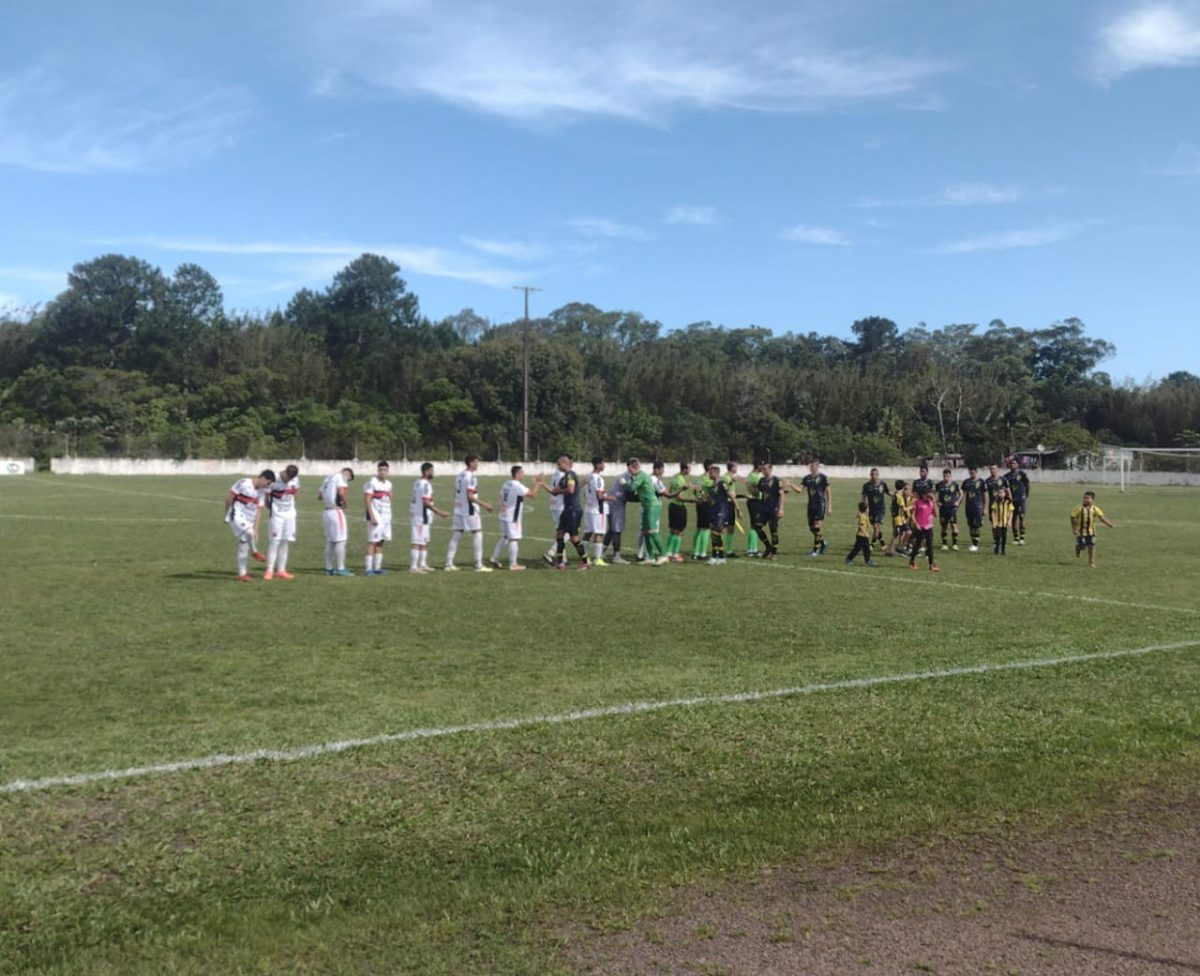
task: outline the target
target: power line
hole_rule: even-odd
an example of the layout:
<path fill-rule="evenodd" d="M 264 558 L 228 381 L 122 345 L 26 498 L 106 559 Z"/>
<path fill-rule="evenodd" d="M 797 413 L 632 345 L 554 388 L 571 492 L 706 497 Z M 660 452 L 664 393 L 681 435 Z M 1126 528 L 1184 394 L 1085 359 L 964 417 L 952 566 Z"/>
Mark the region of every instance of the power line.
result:
<path fill-rule="evenodd" d="M 531 286 L 513 286 L 514 290 L 524 291 L 523 355 L 523 435 L 522 460 L 527 463 L 530 459 L 529 454 L 529 414 L 530 392 L 529 345 L 529 296 L 531 292 L 538 292 L 543 289 Z"/>

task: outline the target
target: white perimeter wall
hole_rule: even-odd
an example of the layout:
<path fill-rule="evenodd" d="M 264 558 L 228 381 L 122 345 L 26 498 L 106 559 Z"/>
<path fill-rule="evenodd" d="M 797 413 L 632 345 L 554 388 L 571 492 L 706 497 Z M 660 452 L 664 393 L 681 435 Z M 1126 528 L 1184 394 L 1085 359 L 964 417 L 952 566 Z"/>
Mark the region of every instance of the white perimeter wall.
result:
<path fill-rule="evenodd" d="M 294 459 L 186 460 L 99 458 L 52 458 L 51 471 L 56 474 L 100 475 L 219 475 L 233 478 L 256 474 L 267 467 L 279 472 L 290 463 L 298 464 L 302 477 L 318 477 L 347 466 L 353 468 L 360 477 L 374 472 L 375 460 L 298 460 Z M 1118 485 L 1118 472 L 1047 470 L 1029 472 L 1033 483 L 1063 484 Z M 1200 473 L 1126 472 L 1126 484 L 1156 486 L 1179 485 L 1200 486 Z M 835 479 L 866 480 L 870 466 L 830 466 L 822 468 L 829 477 Z M 419 475 L 420 461 L 394 461 L 390 464 L 392 478 L 414 478 Z M 900 477 L 910 481 L 918 474 L 914 465 L 880 467 L 882 477 L 890 482 Z M 512 462 L 479 462 L 478 475 L 486 477 L 508 476 Z M 777 465 L 774 470 L 780 477 L 797 479 L 807 472 L 807 466 Z M 530 462 L 524 465 L 528 476 L 540 473 L 548 476 L 554 467 L 551 462 Z M 461 464 L 434 460 L 436 474 L 443 476 L 456 474 Z M 623 463 L 609 461 L 607 465 L 608 473 L 623 470 Z M 17 459 L 30 472 L 34 471 L 32 459 Z M 667 476 L 678 472 L 677 464 L 667 464 Z M 966 477 L 966 468 L 955 470 L 956 480 Z M 581 471 L 591 466 L 584 462 L 576 462 Z M 934 479 L 940 479 L 940 471 L 932 471 Z M 698 474 L 698 465 L 693 465 L 692 474 Z M 749 471 L 749 465 L 742 465 L 742 473 Z"/>
<path fill-rule="evenodd" d="M 29 474 L 34 473 L 36 469 L 34 458 L 22 458 L 0 457 L 0 476 Z"/>

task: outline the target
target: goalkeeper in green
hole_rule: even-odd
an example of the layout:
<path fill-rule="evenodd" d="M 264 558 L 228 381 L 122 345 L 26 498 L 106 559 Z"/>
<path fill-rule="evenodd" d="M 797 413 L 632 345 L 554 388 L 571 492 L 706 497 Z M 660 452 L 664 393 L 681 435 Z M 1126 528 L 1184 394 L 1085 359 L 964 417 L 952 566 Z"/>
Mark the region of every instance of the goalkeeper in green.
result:
<path fill-rule="evenodd" d="M 651 564 L 660 565 L 669 561 L 665 555 L 658 529 L 661 511 L 661 505 L 655 480 L 642 469 L 638 458 L 630 458 L 626 464 L 630 479 L 625 491 L 637 497 L 641 510 L 641 530 L 645 543 L 648 560 Z"/>

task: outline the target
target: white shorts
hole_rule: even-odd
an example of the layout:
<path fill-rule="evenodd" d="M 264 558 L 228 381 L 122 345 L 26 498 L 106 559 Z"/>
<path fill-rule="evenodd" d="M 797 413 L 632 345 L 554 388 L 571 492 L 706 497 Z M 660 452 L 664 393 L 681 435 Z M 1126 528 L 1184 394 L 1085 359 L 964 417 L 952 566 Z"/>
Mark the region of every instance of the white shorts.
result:
<path fill-rule="evenodd" d="M 425 522 L 417 522 L 415 521 L 410 523 L 411 527 L 411 546 L 425 546 L 429 545 L 430 539 L 430 524 Z"/>
<path fill-rule="evenodd" d="M 297 520 L 295 514 L 281 516 L 271 515 L 269 522 L 269 540 L 274 541 L 281 541 L 292 542 L 296 541 L 296 528 Z"/>
<path fill-rule="evenodd" d="M 583 535 L 605 534 L 607 530 L 607 515 L 598 512 L 585 510 L 583 518 Z"/>
<path fill-rule="evenodd" d="M 254 528 L 253 524 L 234 520 L 230 520 L 228 524 L 235 538 L 240 542 L 253 542 L 253 532 Z"/>
<path fill-rule="evenodd" d="M 473 532 L 482 530 L 482 522 L 480 513 L 478 511 L 473 515 L 468 515 L 456 513 L 453 516 L 453 531 L 469 531 Z"/>
<path fill-rule="evenodd" d="M 390 519 L 379 519 L 374 523 L 367 522 L 367 540 L 369 544 L 376 544 L 384 542 L 390 542 L 392 539 L 392 523 Z"/>
<path fill-rule="evenodd" d="M 519 541 L 522 537 L 522 524 L 520 521 L 512 522 L 501 519 L 499 521 L 500 532 L 503 538 L 512 541 Z"/>
<path fill-rule="evenodd" d="M 328 508 L 323 511 L 323 521 L 326 540 L 333 543 L 343 543 L 347 541 L 347 523 L 344 510 L 339 508 Z"/>

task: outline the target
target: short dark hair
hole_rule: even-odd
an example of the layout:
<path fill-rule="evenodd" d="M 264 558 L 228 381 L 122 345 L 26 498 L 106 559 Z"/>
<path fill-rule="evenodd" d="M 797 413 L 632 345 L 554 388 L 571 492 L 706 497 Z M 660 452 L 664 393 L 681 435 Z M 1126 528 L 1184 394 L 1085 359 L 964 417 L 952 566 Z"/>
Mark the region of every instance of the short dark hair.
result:
<path fill-rule="evenodd" d="M 1084 493 L 1084 498 L 1088 497 L 1095 498 L 1095 492 L 1091 490 L 1086 490 Z"/>
<path fill-rule="evenodd" d="M 474 454 L 467 454 L 464 460 L 464 464 L 468 466 L 472 463 L 478 460 L 478 456 Z"/>
<path fill-rule="evenodd" d="M 861 512 L 866 512 L 868 508 L 867 502 L 861 500 L 858 504 L 858 510 Z"/>
<path fill-rule="evenodd" d="M 952 474 L 952 470 L 949 468 L 944 468 L 942 472 L 943 475 Z"/>
<path fill-rule="evenodd" d="M 377 468 L 388 468 L 390 471 L 390 465 L 388 461 L 384 459 L 380 459 L 377 464 Z"/>
<path fill-rule="evenodd" d="M 425 475 L 433 471 L 434 465 L 430 462 L 423 462 L 420 469 L 422 475 Z"/>
<path fill-rule="evenodd" d="M 341 469 L 342 474 L 348 474 L 348 480 L 353 481 L 355 476 L 353 469 L 347 466 Z"/>
<path fill-rule="evenodd" d="M 518 464 L 512 466 L 510 470 L 510 477 L 515 478 L 517 474 L 523 470 L 523 466 Z"/>
<path fill-rule="evenodd" d="M 603 463 L 604 459 L 602 455 L 594 455 L 591 460 L 592 466 L 597 466 Z"/>
<path fill-rule="evenodd" d="M 660 459 L 656 459 L 652 465 L 652 469 L 661 470 L 665 468 L 664 462 Z"/>
<path fill-rule="evenodd" d="M 928 472 L 929 468 L 927 463 L 923 461 L 920 463 L 919 468 L 920 471 L 924 471 Z"/>
<path fill-rule="evenodd" d="M 908 486 L 904 479 L 897 479 L 894 484 L 894 489 L 899 490 L 903 489 Z"/>
<path fill-rule="evenodd" d="M 259 477 L 267 480 L 270 482 L 276 482 L 276 475 L 274 471 L 270 469 L 263 469 L 260 473 Z"/>
<path fill-rule="evenodd" d="M 299 469 L 297 465 L 291 464 L 286 467 L 284 474 L 288 480 L 293 479 L 297 477 L 299 473 Z"/>
<path fill-rule="evenodd" d="M 977 472 L 978 468 L 973 465 L 968 468 L 968 472 L 973 474 Z"/>
<path fill-rule="evenodd" d="M 639 458 L 635 456 L 631 456 L 627 458 L 626 465 L 631 466 L 635 464 L 640 464 Z"/>

